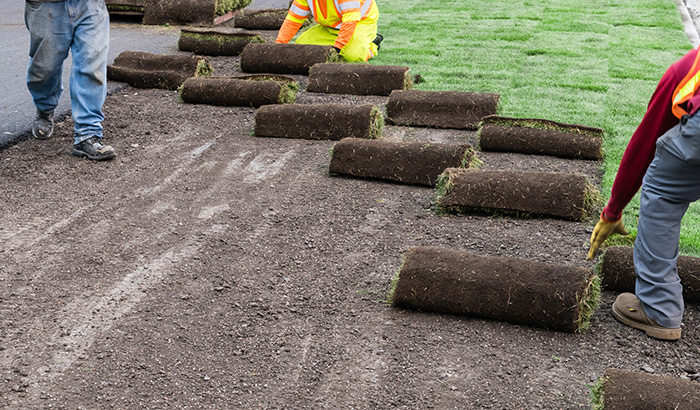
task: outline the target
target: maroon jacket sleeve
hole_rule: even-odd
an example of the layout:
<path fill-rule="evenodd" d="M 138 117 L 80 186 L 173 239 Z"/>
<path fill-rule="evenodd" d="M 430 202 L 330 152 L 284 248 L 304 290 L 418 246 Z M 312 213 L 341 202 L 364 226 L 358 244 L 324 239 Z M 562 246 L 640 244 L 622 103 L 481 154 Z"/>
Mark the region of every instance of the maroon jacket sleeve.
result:
<path fill-rule="evenodd" d="M 697 53 L 697 49 L 691 51 L 669 68 L 662 77 L 648 104 L 647 110 L 640 124 L 632 136 L 623 155 L 612 189 L 610 198 L 602 214 L 603 218 L 609 221 L 615 221 L 620 219 L 624 208 L 631 200 L 642 185 L 643 178 L 649 165 L 655 156 L 656 142 L 663 134 L 678 123 L 678 120 L 671 111 L 673 92 L 691 68 Z"/>

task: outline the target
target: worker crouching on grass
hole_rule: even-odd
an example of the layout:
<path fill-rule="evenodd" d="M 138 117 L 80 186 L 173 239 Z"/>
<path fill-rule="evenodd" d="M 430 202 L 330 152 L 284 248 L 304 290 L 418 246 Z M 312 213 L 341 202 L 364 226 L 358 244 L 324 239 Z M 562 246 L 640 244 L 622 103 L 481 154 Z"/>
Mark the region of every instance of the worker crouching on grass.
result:
<path fill-rule="evenodd" d="M 374 0 L 294 0 L 276 39 L 276 43 L 286 44 L 295 36 L 310 13 L 318 24 L 310 27 L 298 37 L 295 44 L 332 45 L 346 61 L 365 61 L 377 55 L 379 46 L 384 37 L 377 34 L 377 29 L 379 13 L 378 8 Z"/>
<path fill-rule="evenodd" d="M 614 233 L 628 234 L 621 219 L 622 212 L 641 185 L 641 195 L 637 237 L 634 246 L 634 262 L 636 273 L 636 295 L 625 293 L 619 295 L 612 307 L 613 316 L 624 324 L 645 331 L 647 335 L 658 339 L 677 340 L 681 338 L 681 322 L 684 310 L 682 287 L 677 270 L 681 221 L 690 203 L 700 199 L 700 116 L 697 112 L 700 107 L 700 55 L 697 50 L 693 50 L 669 67 L 661 79 L 649 103 L 647 111 L 625 150 L 613 185 L 610 199 L 593 231 L 588 259 L 593 259 L 604 240 Z"/>

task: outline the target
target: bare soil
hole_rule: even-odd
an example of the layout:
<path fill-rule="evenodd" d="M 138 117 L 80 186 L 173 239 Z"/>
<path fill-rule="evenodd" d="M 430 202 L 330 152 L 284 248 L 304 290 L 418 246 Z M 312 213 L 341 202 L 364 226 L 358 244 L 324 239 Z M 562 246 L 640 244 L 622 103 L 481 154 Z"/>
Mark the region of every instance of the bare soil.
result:
<path fill-rule="evenodd" d="M 113 162 L 97 163 L 70 156 L 72 120 L 61 121 L 52 140 L 24 142 L 0 153 L 0 407 L 11 409 L 47 408 L 72 409 L 259 409 L 590 409 L 588 387 L 610 367 L 696 379 L 700 370 L 700 308 L 688 305 L 682 339 L 675 343 L 659 342 L 614 321 L 608 310 L 616 294 L 606 291 L 588 332 L 572 334 L 469 317 L 416 312 L 387 306 L 385 296 L 406 252 L 414 246 L 433 246 L 575 266 L 592 266 L 585 260 L 592 223 L 479 215 L 436 215 L 434 188 L 328 175 L 333 142 L 253 137 L 254 108 L 190 105 L 179 102 L 176 91 L 116 87 L 104 106 L 106 139 L 120 155 Z M 479 153 L 485 168 L 577 172 L 599 185 L 600 163 L 521 154 Z M 383 137 L 403 141 L 476 142 L 473 132 L 387 126 Z M 295 76 L 301 85 L 297 103 L 386 104 L 387 97 L 313 94 L 306 92 L 307 77 Z M 240 75 L 239 57 L 212 57 L 216 75 Z"/>

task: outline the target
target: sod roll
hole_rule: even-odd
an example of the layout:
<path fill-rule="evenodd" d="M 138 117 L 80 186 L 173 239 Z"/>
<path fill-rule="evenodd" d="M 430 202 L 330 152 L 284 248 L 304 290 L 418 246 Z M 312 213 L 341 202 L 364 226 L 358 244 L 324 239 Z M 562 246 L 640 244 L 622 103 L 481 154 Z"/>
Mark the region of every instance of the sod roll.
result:
<path fill-rule="evenodd" d="M 543 172 L 508 170 L 493 170 L 449 168 L 441 175 L 438 184 L 438 205 L 443 211 L 467 213 L 471 211 L 493 212 L 498 211 L 518 214 L 523 213 L 538 216 L 546 216 L 574 220 L 581 220 L 587 217 L 592 206 L 593 188 L 582 175 L 553 172 Z"/>
<path fill-rule="evenodd" d="M 335 144 L 329 169 L 330 173 L 360 177 L 382 179 L 411 184 L 434 186 L 438 177 L 446 168 L 457 167 L 468 167 L 474 156 L 474 149 L 468 144 L 440 144 L 417 142 L 404 142 L 350 138 L 344 138 Z"/>
<path fill-rule="evenodd" d="M 308 75 L 310 67 L 318 63 L 324 63 L 330 61 L 335 61 L 339 58 L 332 46 L 327 46 L 296 44 L 269 44 L 251 43 L 245 47 L 241 55 L 241 68 L 243 72 L 252 73 L 293 74 Z"/>
<path fill-rule="evenodd" d="M 632 247 L 616 246 L 607 247 L 602 256 L 602 263 L 600 269 L 600 274 L 602 278 L 602 285 L 607 289 L 620 292 L 630 292 L 634 293 L 635 289 L 636 275 L 634 264 Z M 683 296 L 685 301 L 691 303 L 700 303 L 700 258 L 682 255 L 678 257 L 677 264 L 678 272 L 683 288 Z"/>
<path fill-rule="evenodd" d="M 240 55 L 244 48 L 251 43 L 264 43 L 263 39 L 258 33 L 254 32 L 241 30 L 218 29 L 182 28 L 178 43 L 179 50 L 184 51 L 189 51 L 199 55 L 216 56 L 235 56 Z"/>
<path fill-rule="evenodd" d="M 380 135 L 383 124 L 383 118 L 379 108 L 371 104 L 357 105 L 327 104 L 290 104 L 286 105 L 266 105 L 255 111 L 255 136 L 320 140 L 339 140 L 345 138 L 376 138 Z"/>
<path fill-rule="evenodd" d="M 117 56 L 112 64 L 107 67 L 108 80 L 126 82 L 137 88 L 161 88 L 175 90 L 188 78 L 198 76 L 209 76 L 212 71 L 209 61 L 202 57 L 183 55 L 160 55 L 142 52 L 124 51 Z"/>
<path fill-rule="evenodd" d="M 488 116 L 483 119 L 479 128 L 480 149 L 483 151 L 512 152 L 527 154 L 548 155 L 565 158 L 598 160 L 603 158 L 602 141 L 603 129 L 573 124 L 569 124 L 540 119 L 522 119 L 494 116 Z"/>
<path fill-rule="evenodd" d="M 189 78 L 184 82 L 181 93 L 182 100 L 187 103 L 226 106 L 243 106 L 258 107 L 269 104 L 280 104 L 294 102 L 294 94 L 280 82 L 274 81 L 260 81 L 219 77 L 208 77 L 206 78 Z"/>
<path fill-rule="evenodd" d="M 467 315 L 518 324 L 553 329 L 566 332 L 573 332 L 585 329 L 596 305 L 599 292 L 597 279 L 591 269 L 512 258 L 485 256 L 463 251 L 434 247 L 416 247 L 408 251 L 395 283 L 395 287 L 390 299 L 395 306 L 432 312 Z"/>
<path fill-rule="evenodd" d="M 145 8 L 143 20 L 143 24 L 152 25 L 174 24 L 179 25 L 188 25 L 211 26 L 214 24 L 215 18 L 250 5 L 253 0 L 153 0 Z"/>
<path fill-rule="evenodd" d="M 496 113 L 500 96 L 493 93 L 479 93 L 444 91 L 398 90 L 391 92 L 386 107 L 389 122 L 398 125 L 476 130 L 482 118 Z"/>
<path fill-rule="evenodd" d="M 600 389 L 600 408 L 607 410 L 697 410 L 700 406 L 700 383 L 660 374 L 654 374 L 610 368 L 605 371 L 602 385 Z"/>
<path fill-rule="evenodd" d="M 404 66 L 373 65 L 338 63 L 319 63 L 310 68 L 309 75 L 309 83 L 306 90 L 310 92 L 323 93 L 364 95 L 383 95 L 388 96 L 394 90 L 400 90 L 412 88 L 412 78 L 409 72 L 409 68 Z"/>
<path fill-rule="evenodd" d="M 245 10 L 234 17 L 234 26 L 237 27 L 253 30 L 279 30 L 281 27 L 287 15 L 288 9 L 264 9 L 260 10 Z"/>

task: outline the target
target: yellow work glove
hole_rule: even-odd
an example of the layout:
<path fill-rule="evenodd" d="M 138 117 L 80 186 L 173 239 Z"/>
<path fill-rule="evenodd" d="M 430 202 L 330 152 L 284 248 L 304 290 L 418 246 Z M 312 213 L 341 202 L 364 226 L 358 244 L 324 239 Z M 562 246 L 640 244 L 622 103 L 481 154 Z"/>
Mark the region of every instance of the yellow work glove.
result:
<path fill-rule="evenodd" d="M 603 214 L 601 214 L 600 220 L 596 225 L 591 236 L 591 246 L 586 260 L 592 260 L 596 255 L 600 247 L 607 238 L 613 234 L 629 235 L 629 233 L 625 228 L 622 219 L 615 221 L 608 221 L 603 218 Z"/>

